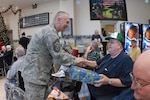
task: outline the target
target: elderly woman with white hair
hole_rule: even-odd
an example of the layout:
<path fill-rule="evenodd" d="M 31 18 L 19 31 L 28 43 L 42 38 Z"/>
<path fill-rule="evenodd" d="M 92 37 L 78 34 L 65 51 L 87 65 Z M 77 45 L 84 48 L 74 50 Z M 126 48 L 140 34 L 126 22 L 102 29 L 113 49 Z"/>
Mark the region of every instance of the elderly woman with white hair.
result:
<path fill-rule="evenodd" d="M 3 56 L 6 51 L 6 46 L 2 46 L 1 49 L 1 53 Z"/>
<path fill-rule="evenodd" d="M 8 68 L 6 68 L 6 73 L 8 71 L 12 63 L 13 53 L 13 49 L 12 51 L 11 45 L 7 45 L 6 48 L 6 54 L 5 52 L 3 58 L 4 56 L 4 60 L 8 66 Z"/>

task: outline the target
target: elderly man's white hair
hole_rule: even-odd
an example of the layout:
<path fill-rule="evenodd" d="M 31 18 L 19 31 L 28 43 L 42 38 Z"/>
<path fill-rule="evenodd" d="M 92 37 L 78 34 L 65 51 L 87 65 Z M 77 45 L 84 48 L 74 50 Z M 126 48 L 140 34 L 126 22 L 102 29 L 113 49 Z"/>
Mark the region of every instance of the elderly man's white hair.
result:
<path fill-rule="evenodd" d="M 10 51 L 11 49 L 11 45 L 7 45 L 6 47 L 7 51 Z"/>
<path fill-rule="evenodd" d="M 15 54 L 19 55 L 17 56 L 20 57 L 25 55 L 25 49 L 20 45 L 16 48 L 15 53 Z"/>

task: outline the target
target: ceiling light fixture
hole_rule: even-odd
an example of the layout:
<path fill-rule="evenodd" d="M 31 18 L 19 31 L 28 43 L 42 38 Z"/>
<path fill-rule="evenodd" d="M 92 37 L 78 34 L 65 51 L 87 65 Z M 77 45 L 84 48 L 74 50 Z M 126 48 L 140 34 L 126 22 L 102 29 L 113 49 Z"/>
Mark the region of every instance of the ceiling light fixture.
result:
<path fill-rule="evenodd" d="M 149 3 L 149 0 L 143 0 L 146 2 L 144 3 Z"/>

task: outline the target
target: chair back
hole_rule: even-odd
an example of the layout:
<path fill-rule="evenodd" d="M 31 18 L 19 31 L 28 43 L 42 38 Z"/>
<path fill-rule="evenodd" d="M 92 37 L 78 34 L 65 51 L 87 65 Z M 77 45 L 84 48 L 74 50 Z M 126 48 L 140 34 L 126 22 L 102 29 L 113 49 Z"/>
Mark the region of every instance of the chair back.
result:
<path fill-rule="evenodd" d="M 24 85 L 24 81 L 21 75 L 21 71 L 18 71 L 18 87 L 19 87 L 23 90 L 25 91 Z"/>

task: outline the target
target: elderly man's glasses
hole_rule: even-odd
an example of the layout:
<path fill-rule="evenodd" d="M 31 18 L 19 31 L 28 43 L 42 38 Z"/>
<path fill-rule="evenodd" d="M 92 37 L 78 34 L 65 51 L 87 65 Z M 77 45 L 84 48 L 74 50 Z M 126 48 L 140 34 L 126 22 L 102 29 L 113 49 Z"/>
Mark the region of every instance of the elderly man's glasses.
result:
<path fill-rule="evenodd" d="M 146 83 L 142 84 L 138 82 L 138 81 L 134 76 L 132 72 L 130 73 L 130 77 L 132 81 L 136 86 L 139 90 L 143 87 L 144 87 L 150 84 L 150 83 Z"/>

